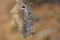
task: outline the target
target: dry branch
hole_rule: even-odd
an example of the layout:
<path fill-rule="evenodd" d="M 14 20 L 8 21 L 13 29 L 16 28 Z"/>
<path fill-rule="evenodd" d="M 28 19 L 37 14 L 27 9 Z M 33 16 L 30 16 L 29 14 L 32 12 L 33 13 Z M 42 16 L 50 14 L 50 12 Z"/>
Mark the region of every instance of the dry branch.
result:
<path fill-rule="evenodd" d="M 13 19 L 16 23 L 18 27 L 18 30 L 21 32 L 22 27 L 23 23 L 22 18 L 21 18 L 19 13 L 18 15 L 18 10 L 17 3 L 12 10 L 11 12 L 12 14 Z"/>

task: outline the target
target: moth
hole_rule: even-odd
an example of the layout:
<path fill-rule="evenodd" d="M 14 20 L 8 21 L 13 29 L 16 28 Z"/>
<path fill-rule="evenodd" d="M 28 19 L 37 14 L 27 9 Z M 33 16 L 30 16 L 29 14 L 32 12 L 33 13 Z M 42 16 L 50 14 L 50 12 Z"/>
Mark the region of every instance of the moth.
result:
<path fill-rule="evenodd" d="M 32 30 L 33 21 L 32 18 L 32 13 L 28 5 L 23 6 L 24 10 L 23 9 L 24 17 L 24 21 L 22 31 L 23 31 L 23 35 L 25 38 L 29 36 L 31 34 Z"/>

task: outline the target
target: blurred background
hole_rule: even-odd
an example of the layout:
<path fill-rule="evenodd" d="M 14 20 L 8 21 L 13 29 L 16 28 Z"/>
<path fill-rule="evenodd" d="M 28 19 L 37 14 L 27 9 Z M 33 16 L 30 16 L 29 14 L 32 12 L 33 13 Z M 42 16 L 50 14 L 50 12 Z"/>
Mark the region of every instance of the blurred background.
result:
<path fill-rule="evenodd" d="M 28 0 L 30 4 L 28 5 L 30 6 L 32 10 L 32 14 L 33 16 L 32 17 L 34 18 L 34 22 L 33 26 L 32 33 L 26 40 L 60 40 L 60 0 Z M 11 13 L 10 12 L 12 8 L 13 8 L 16 3 L 16 0 L 0 0 L 0 40 L 24 40 L 24 37 L 21 35 L 20 35 L 17 33 L 18 31 L 17 27 L 15 23 L 12 19 Z"/>

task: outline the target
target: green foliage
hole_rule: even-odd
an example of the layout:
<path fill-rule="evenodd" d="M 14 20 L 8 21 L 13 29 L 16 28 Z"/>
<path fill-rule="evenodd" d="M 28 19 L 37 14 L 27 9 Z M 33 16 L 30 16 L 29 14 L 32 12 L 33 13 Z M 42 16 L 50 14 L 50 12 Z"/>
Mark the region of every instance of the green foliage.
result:
<path fill-rule="evenodd" d="M 43 37 L 42 40 L 50 40 L 50 37 L 48 35 L 47 37 Z"/>
<path fill-rule="evenodd" d="M 15 22 L 12 27 L 15 32 L 19 31 L 18 30 L 18 27 Z"/>
<path fill-rule="evenodd" d="M 32 18 L 35 19 L 39 18 L 39 16 L 33 15 Z"/>
<path fill-rule="evenodd" d="M 12 27 L 13 31 L 16 32 L 17 32 L 17 40 L 24 40 L 24 39 L 23 35 L 18 33 L 18 27 L 16 23 L 14 23 Z"/>
<path fill-rule="evenodd" d="M 32 2 L 32 0 L 29 0 L 29 2 Z"/>
<path fill-rule="evenodd" d="M 44 0 L 35 0 L 36 3 L 40 3 L 45 1 Z"/>
<path fill-rule="evenodd" d="M 23 35 L 19 34 L 17 34 L 17 40 L 24 40 L 24 39 Z"/>
<path fill-rule="evenodd" d="M 33 15 L 32 18 L 33 21 L 37 21 L 40 20 L 40 16 Z"/>
<path fill-rule="evenodd" d="M 60 12 L 56 13 L 55 18 L 59 23 L 60 21 L 60 13 L 58 13 Z"/>

